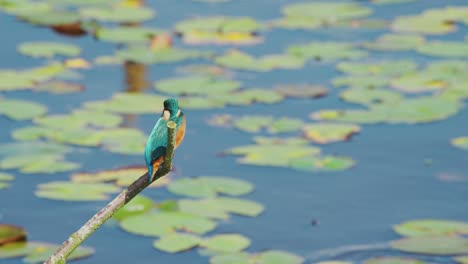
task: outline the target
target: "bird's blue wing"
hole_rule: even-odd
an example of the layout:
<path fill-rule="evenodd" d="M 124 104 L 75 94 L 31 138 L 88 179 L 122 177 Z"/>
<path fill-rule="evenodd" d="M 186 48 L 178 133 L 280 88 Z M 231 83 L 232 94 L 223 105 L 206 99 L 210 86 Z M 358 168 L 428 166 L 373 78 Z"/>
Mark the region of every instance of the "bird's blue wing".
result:
<path fill-rule="evenodd" d="M 165 154 L 165 152 L 167 145 L 167 123 L 164 119 L 160 118 L 155 125 L 150 135 L 146 144 L 145 151 L 145 157 L 146 165 L 149 166 L 157 159 Z"/>

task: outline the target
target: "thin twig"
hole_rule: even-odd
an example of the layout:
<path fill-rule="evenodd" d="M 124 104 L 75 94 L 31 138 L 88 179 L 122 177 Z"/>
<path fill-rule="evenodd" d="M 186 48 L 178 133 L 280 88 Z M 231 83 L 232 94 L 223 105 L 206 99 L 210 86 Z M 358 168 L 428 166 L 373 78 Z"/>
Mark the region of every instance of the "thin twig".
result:
<path fill-rule="evenodd" d="M 61 264 L 66 263 L 66 258 L 96 230 L 121 208 L 130 201 L 150 184 L 148 174 L 147 172 L 130 185 L 89 220 L 79 229 L 68 238 L 61 246 L 44 264 Z M 168 131 L 168 142 L 163 165 L 156 172 L 152 182 L 164 176 L 171 171 L 172 161 L 175 145 L 175 132 L 176 124 L 171 121 L 167 123 Z"/>

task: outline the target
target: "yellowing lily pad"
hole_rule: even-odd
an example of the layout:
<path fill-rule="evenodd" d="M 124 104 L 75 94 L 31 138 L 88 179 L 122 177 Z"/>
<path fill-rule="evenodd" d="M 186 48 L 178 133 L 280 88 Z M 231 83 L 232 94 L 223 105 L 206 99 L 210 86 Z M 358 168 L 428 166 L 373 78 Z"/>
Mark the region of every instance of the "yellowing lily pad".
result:
<path fill-rule="evenodd" d="M 236 234 L 221 234 L 219 235 L 215 235 L 205 239 L 200 242 L 200 246 L 215 252 L 228 253 L 239 252 L 247 248 L 250 244 L 250 240 L 242 235 Z"/>
<path fill-rule="evenodd" d="M 375 257 L 377 258 L 372 258 L 365 261 L 364 264 L 424 264 L 425 262 L 421 260 L 411 258 L 401 257 Z"/>
<path fill-rule="evenodd" d="M 117 192 L 121 189 L 120 188 L 111 184 L 101 183 L 81 183 L 61 181 L 57 181 L 55 182 L 51 182 L 39 185 L 35 195 L 41 198 L 45 198 L 54 200 L 73 201 L 92 201 L 105 200 L 109 199 L 109 194 Z"/>
<path fill-rule="evenodd" d="M 193 178 L 186 178 L 174 181 L 169 184 L 168 189 L 171 192 L 180 195 L 195 197 L 215 197 L 219 193 L 235 196 L 243 195 L 249 193 L 253 191 L 253 185 L 243 180 L 224 177 L 204 176 Z"/>
<path fill-rule="evenodd" d="M 198 234 L 203 234 L 212 230 L 216 227 L 216 223 L 206 218 L 185 213 L 179 212 L 151 212 L 149 213 L 136 215 L 124 219 L 120 222 L 120 226 L 126 231 L 134 234 L 146 236 L 162 236 L 173 233 L 178 230 L 181 230 Z"/>
<path fill-rule="evenodd" d="M 50 58 L 58 55 L 61 56 L 65 56 L 69 57 L 76 56 L 80 54 L 81 50 L 78 46 L 71 44 L 62 43 L 56 42 L 26 42 L 18 46 L 18 52 L 25 55 L 33 57 L 45 57 Z"/>
<path fill-rule="evenodd" d="M 418 236 L 414 237 L 411 237 L 391 242 L 391 247 L 405 252 L 412 253 L 434 255 L 449 255 L 468 254 L 468 239 L 456 236 Z"/>
<path fill-rule="evenodd" d="M 293 45 L 288 48 L 288 53 L 296 57 L 306 59 L 322 60 L 327 61 L 332 61 L 342 59 L 354 59 L 361 58 L 367 56 L 366 52 L 355 48 L 352 43 L 342 42 L 320 42 L 316 41 L 305 44 L 299 45 Z"/>
<path fill-rule="evenodd" d="M 165 79 L 161 80 L 155 83 L 156 89 L 165 93 L 173 94 L 186 95 L 206 95 L 231 92 L 240 88 L 241 84 L 235 81 L 216 78 L 211 77 L 207 76 L 190 76 L 188 77 L 175 78 Z"/>
<path fill-rule="evenodd" d="M 316 123 L 314 124 L 309 124 L 304 127 L 303 130 L 305 134 L 305 137 L 317 143 L 325 144 L 326 143 L 349 140 L 351 137 L 353 135 L 360 132 L 360 127 L 356 125 L 349 124 L 335 123 Z"/>
<path fill-rule="evenodd" d="M 17 226 L 5 224 L 0 224 L 0 248 L 5 245 L 9 243 L 24 241 L 26 240 L 27 233 L 26 232 L 23 228 Z"/>
<path fill-rule="evenodd" d="M 465 149 L 468 150 L 468 137 L 458 137 L 451 140 L 451 144 L 456 147 L 461 149 Z"/>
<path fill-rule="evenodd" d="M 34 91 L 44 91 L 49 92 L 53 94 L 63 94 L 79 92 L 85 90 L 84 86 L 81 85 L 76 83 L 70 82 L 61 81 L 53 80 L 55 81 L 51 81 L 43 83 L 38 84 L 33 87 Z"/>
<path fill-rule="evenodd" d="M 182 199 L 178 201 L 178 209 L 182 212 L 184 212 L 196 215 L 217 219 L 229 219 L 229 213 L 232 213 L 240 215 L 253 217 L 259 215 L 263 210 L 263 206 L 255 202 L 247 200 L 221 197 L 215 198 L 208 198 L 200 200 L 196 200 Z"/>
<path fill-rule="evenodd" d="M 427 219 L 429 220 L 418 220 L 408 221 L 395 226 L 393 228 L 396 232 L 404 236 L 423 236 L 446 235 L 461 235 L 468 234 L 468 223 L 461 222 L 457 221 L 437 220 Z"/>
<path fill-rule="evenodd" d="M 47 112 L 47 107 L 41 104 L 29 101 L 13 99 L 0 98 L 0 114 L 6 115 L 9 118 L 15 120 L 28 120 L 42 115 Z"/>
<path fill-rule="evenodd" d="M 153 208 L 154 204 L 154 203 L 151 199 L 141 195 L 138 195 L 123 207 L 116 212 L 113 216 L 113 218 L 119 221 L 120 221 L 128 217 L 138 215 L 138 214 L 142 214 L 147 212 Z"/>
<path fill-rule="evenodd" d="M 159 240 L 154 242 L 153 246 L 158 249 L 170 253 L 175 253 L 191 249 L 198 246 L 201 240 L 201 238 L 197 236 L 192 234 L 178 233 L 173 233 L 162 236 Z"/>

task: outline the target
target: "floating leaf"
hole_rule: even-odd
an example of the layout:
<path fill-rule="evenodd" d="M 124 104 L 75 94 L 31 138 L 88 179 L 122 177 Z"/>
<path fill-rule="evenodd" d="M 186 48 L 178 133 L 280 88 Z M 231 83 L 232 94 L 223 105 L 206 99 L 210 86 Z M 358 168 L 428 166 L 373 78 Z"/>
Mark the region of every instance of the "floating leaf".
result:
<path fill-rule="evenodd" d="M 415 237 L 410 237 L 395 241 L 391 243 L 391 247 L 405 252 L 421 254 L 440 255 L 447 255 L 468 254 L 468 239 L 460 237 L 454 236 L 417 236 Z"/>
<path fill-rule="evenodd" d="M 48 109 L 44 105 L 37 103 L 23 100 L 11 99 L 0 98 L 0 114 L 6 115 L 9 118 L 15 120 L 26 120 L 34 118 L 42 115 L 46 113 Z"/>
<path fill-rule="evenodd" d="M 302 58 L 286 55 L 288 54 L 282 54 L 268 55 L 257 58 L 251 56 L 247 54 L 237 50 L 229 50 L 225 55 L 219 56 L 215 58 L 215 62 L 220 65 L 231 68 L 235 69 L 255 71 L 269 71 L 275 69 L 295 69 L 303 67 L 305 62 Z"/>
<path fill-rule="evenodd" d="M 56 181 L 38 185 L 38 189 L 35 193 L 37 197 L 50 199 L 54 200 L 73 201 L 91 201 L 106 200 L 109 198 L 109 194 L 117 192 L 121 189 L 111 184 L 99 183 L 81 183 L 62 181 Z"/>
<path fill-rule="evenodd" d="M 148 212 L 152 208 L 154 204 L 152 200 L 151 199 L 141 195 L 139 195 L 135 197 L 123 207 L 116 212 L 113 216 L 113 218 L 119 221 L 120 221 L 128 217 Z"/>
<path fill-rule="evenodd" d="M 233 123 L 234 127 L 243 131 L 250 132 L 258 132 L 263 128 L 269 125 L 273 122 L 273 118 L 270 116 L 257 116 L 254 115 L 250 116 L 244 116 L 236 119 Z"/>
<path fill-rule="evenodd" d="M 250 261 L 249 254 L 248 254 L 244 252 L 238 252 L 236 253 L 217 254 L 211 258 L 210 259 L 210 264 L 248 264 L 252 263 Z"/>
<path fill-rule="evenodd" d="M 281 85 L 276 87 L 275 86 L 275 90 L 281 94 L 287 97 L 312 98 L 317 98 L 322 97 L 328 94 L 328 89 L 322 86 L 316 85 Z"/>
<path fill-rule="evenodd" d="M 215 197 L 219 193 L 235 196 L 243 195 L 249 193 L 253 190 L 253 186 L 249 183 L 243 180 L 224 177 L 204 176 L 193 178 L 186 178 L 174 181 L 169 184 L 168 190 L 176 194 L 180 195 L 184 195 L 194 197 Z"/>
<path fill-rule="evenodd" d="M 391 27 L 394 31 L 401 32 L 419 33 L 426 34 L 445 34 L 451 32 L 455 30 L 455 25 L 449 21 L 453 21 L 452 17 L 440 15 L 426 11 L 422 14 L 410 16 L 402 16 L 398 17 L 392 22 Z"/>
<path fill-rule="evenodd" d="M 72 24 L 80 22 L 80 16 L 76 12 L 72 12 L 55 10 L 41 10 L 20 14 L 20 18 L 32 24 L 44 26 L 59 25 Z"/>
<path fill-rule="evenodd" d="M 467 264 L 468 262 L 468 256 L 463 256 L 459 257 L 455 257 L 454 260 L 458 263 L 463 264 Z"/>
<path fill-rule="evenodd" d="M 364 264 L 424 264 L 424 261 L 422 261 L 417 259 L 398 257 L 375 257 L 377 258 L 372 258 L 365 261 Z"/>
<path fill-rule="evenodd" d="M 305 134 L 305 137 L 315 142 L 323 144 L 333 142 L 349 140 L 351 136 L 355 134 L 360 132 L 360 127 L 356 125 L 349 124 L 331 123 L 316 123 L 314 124 L 309 124 L 304 127 L 303 130 Z"/>
<path fill-rule="evenodd" d="M 290 253 L 286 251 L 276 250 L 270 250 L 263 252 L 257 256 L 256 257 L 258 263 L 261 264 L 270 264 L 281 263 L 296 264 L 300 264 L 304 262 L 303 258 L 294 254 Z"/>
<path fill-rule="evenodd" d="M 467 149 L 468 151 L 468 137 L 459 137 L 452 139 L 451 142 L 452 145 L 461 149 Z"/>
<path fill-rule="evenodd" d="M 336 68 L 340 71 L 350 74 L 357 75 L 367 75 L 390 76 L 396 76 L 412 71 L 416 70 L 417 66 L 413 61 L 407 60 L 392 60 L 394 61 L 387 60 L 389 61 L 369 62 L 364 62 L 360 63 L 356 62 L 342 62 L 338 63 Z"/>
<path fill-rule="evenodd" d="M 27 235 L 26 231 L 22 228 L 17 226 L 5 224 L 0 224 L 0 248 L 6 244 L 14 242 L 25 241 Z"/>
<path fill-rule="evenodd" d="M 93 101 L 84 103 L 85 108 L 95 110 L 106 112 L 110 112 L 124 114 L 150 114 L 158 113 L 162 111 L 162 104 L 166 98 L 162 96 L 150 94 L 121 93 L 120 93 L 114 93 L 111 99 L 100 101 Z"/>
<path fill-rule="evenodd" d="M 207 76 L 191 76 L 187 77 L 165 79 L 161 80 L 155 83 L 156 89 L 165 93 L 173 94 L 186 95 L 207 95 L 221 93 L 227 93 L 236 90 L 241 86 L 239 82 L 234 81 L 215 78 Z"/>
<path fill-rule="evenodd" d="M 356 87 L 361 88 L 376 88 L 386 86 L 389 84 L 389 77 L 382 76 L 366 75 L 350 75 L 348 76 L 343 76 L 335 78 L 332 80 L 332 84 L 337 87 L 346 86 Z"/>
<path fill-rule="evenodd" d="M 460 222 L 456 221 L 436 220 L 416 220 L 404 222 L 392 228 L 399 234 L 405 236 L 422 236 L 445 235 L 461 235 L 468 234 L 468 223 Z"/>
<path fill-rule="evenodd" d="M 177 230 L 181 230 L 198 234 L 203 234 L 212 230 L 216 227 L 216 223 L 206 218 L 185 213 L 179 212 L 153 212 L 129 217 L 124 219 L 120 222 L 120 226 L 126 231 L 134 234 L 146 236 L 161 236 L 173 233 Z"/>
<path fill-rule="evenodd" d="M 417 50 L 419 53 L 432 56 L 445 57 L 464 58 L 468 58 L 468 46 L 466 42 L 444 41 L 432 41 L 418 47 Z"/>
<path fill-rule="evenodd" d="M 367 56 L 367 53 L 364 51 L 356 49 L 353 44 L 344 42 L 309 42 L 311 43 L 300 45 L 293 45 L 288 48 L 288 53 L 299 58 L 308 59 L 322 60 L 326 61 L 330 61 L 342 59 L 354 59 L 361 58 Z"/>
<path fill-rule="evenodd" d="M 25 42 L 18 46 L 18 52 L 25 55 L 33 57 L 43 57 L 50 58 L 58 55 L 61 56 L 65 56 L 70 57 L 79 55 L 81 50 L 78 46 L 70 44 L 55 42 Z"/>
<path fill-rule="evenodd" d="M 133 182 L 147 172 L 147 168 L 142 166 L 140 167 L 126 167 L 115 169 L 108 170 L 104 170 L 93 173 L 76 173 L 71 176 L 72 182 L 85 183 L 92 183 L 115 182 L 119 186 L 125 187 L 126 186 Z M 163 177 L 150 186 L 160 186 L 168 183 L 167 177 Z"/>
<path fill-rule="evenodd" d="M 155 14 L 153 10 L 149 8 L 143 7 L 136 7 L 130 8 L 118 7 L 110 9 L 109 8 L 91 7 L 86 7 L 79 10 L 80 15 L 85 18 L 108 22 L 117 22 L 115 23 L 124 22 L 142 22 L 151 19 Z"/>
<path fill-rule="evenodd" d="M 145 46 L 140 47 L 136 47 L 132 46 L 127 49 L 119 50 L 116 55 L 118 59 L 123 60 L 132 61 L 145 64 L 164 63 L 168 63 L 177 62 L 190 59 L 208 58 L 213 54 L 208 51 L 192 50 L 188 49 L 172 48 L 166 48 L 160 49 L 153 51 L 149 49 Z"/>
<path fill-rule="evenodd" d="M 236 234 L 219 234 L 221 235 L 216 235 L 205 239 L 200 242 L 200 246 L 216 252 L 238 252 L 243 250 L 250 245 L 250 240 L 242 235 Z"/>
<path fill-rule="evenodd" d="M 158 240 L 154 242 L 153 246 L 158 249 L 167 252 L 171 253 L 175 253 L 183 251 L 188 250 L 197 246 L 201 242 L 201 238 L 195 235 L 189 234 L 177 233 L 168 234 L 163 236 Z"/>
<path fill-rule="evenodd" d="M 81 85 L 76 83 L 61 81 L 53 80 L 55 81 L 51 81 L 42 83 L 35 85 L 33 89 L 36 91 L 44 91 L 49 92 L 55 94 L 63 94 L 70 93 L 79 92 L 84 90 L 84 86 Z"/>
<path fill-rule="evenodd" d="M 0 172 L 0 190 L 6 188 L 7 188 L 11 185 L 8 183 L 14 179 L 14 176 L 8 173 L 6 173 Z M 0 243 L 1 245 L 1 241 Z"/>
<path fill-rule="evenodd" d="M 124 26 L 118 26 L 120 27 L 108 28 L 103 27 L 98 29 L 95 34 L 98 39 L 104 41 L 115 43 L 122 43 L 129 44 L 140 43 L 144 43 L 149 42 L 152 37 L 163 32 L 162 30 L 158 29 L 142 27 Z"/>
<path fill-rule="evenodd" d="M 402 51 L 413 50 L 423 45 L 425 41 L 424 37 L 418 35 L 402 34 L 383 34 L 373 42 L 366 42 L 361 45 L 368 49 L 374 50 L 385 51 Z"/>
<path fill-rule="evenodd" d="M 226 219 L 229 217 L 229 213 L 232 213 L 240 215 L 253 217 L 259 215 L 263 210 L 263 206 L 259 204 L 252 201 L 247 200 L 230 198 L 222 197 L 212 198 L 197 200 L 182 199 L 178 201 L 178 207 L 180 211 L 206 217 L 218 219 Z"/>
<path fill-rule="evenodd" d="M 353 87 L 346 90 L 340 94 L 340 98 L 348 102 L 360 104 L 364 105 L 368 105 L 368 106 L 376 104 L 395 104 L 403 99 L 402 95 L 400 93 L 393 91 L 381 88 L 377 89 L 361 88 L 357 87 Z"/>
<path fill-rule="evenodd" d="M 349 169 L 351 167 L 355 165 L 355 161 L 349 157 L 341 156 L 324 156 L 320 157 L 312 157 L 292 159 L 290 162 L 290 166 L 295 169 L 307 171 L 337 171 Z"/>

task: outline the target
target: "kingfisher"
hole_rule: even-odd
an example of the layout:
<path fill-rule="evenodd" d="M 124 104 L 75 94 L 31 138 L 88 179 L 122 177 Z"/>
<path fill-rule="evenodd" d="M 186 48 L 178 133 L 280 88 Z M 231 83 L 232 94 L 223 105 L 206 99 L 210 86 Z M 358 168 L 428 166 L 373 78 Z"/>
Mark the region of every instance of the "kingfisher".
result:
<path fill-rule="evenodd" d="M 156 123 L 147 141 L 145 149 L 145 161 L 148 169 L 149 181 L 150 183 L 153 179 L 153 174 L 156 173 L 159 167 L 163 162 L 168 141 L 167 124 L 170 120 L 176 123 L 176 137 L 175 148 L 177 148 L 181 143 L 185 135 L 186 122 L 186 118 L 182 111 L 179 108 L 177 99 L 171 98 L 164 101 L 164 108 L 161 116 Z"/>

